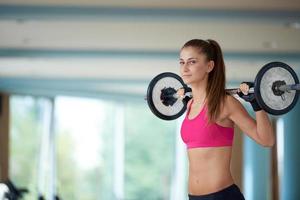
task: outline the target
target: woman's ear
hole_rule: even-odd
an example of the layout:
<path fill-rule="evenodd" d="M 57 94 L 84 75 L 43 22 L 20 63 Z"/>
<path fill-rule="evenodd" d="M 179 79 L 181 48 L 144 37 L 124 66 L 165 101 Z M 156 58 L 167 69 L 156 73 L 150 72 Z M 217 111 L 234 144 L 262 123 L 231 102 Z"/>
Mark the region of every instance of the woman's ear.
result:
<path fill-rule="evenodd" d="M 207 73 L 208 73 L 212 71 L 214 67 L 214 62 L 215 61 L 211 60 L 208 62 L 208 66 Z"/>

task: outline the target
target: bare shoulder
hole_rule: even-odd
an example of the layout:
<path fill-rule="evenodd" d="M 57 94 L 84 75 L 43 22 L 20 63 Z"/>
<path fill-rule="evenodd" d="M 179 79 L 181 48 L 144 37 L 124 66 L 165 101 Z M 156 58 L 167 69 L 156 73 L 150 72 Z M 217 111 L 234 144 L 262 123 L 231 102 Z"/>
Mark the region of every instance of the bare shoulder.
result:
<path fill-rule="evenodd" d="M 246 111 L 244 107 L 240 101 L 236 98 L 231 95 L 226 95 L 225 106 L 228 113 L 228 115 L 230 115 L 236 112 L 244 112 Z"/>
<path fill-rule="evenodd" d="M 238 103 L 240 103 L 238 99 L 237 99 L 231 95 L 226 95 L 226 99 L 225 102 L 227 103 L 225 103 L 227 107 L 229 107 L 233 106 Z"/>
<path fill-rule="evenodd" d="M 219 117 L 217 120 L 217 123 L 225 127 L 233 127 L 234 123 L 230 118 L 231 113 L 231 109 L 233 108 L 232 104 L 233 104 L 236 99 L 230 95 L 226 95 L 224 101 L 221 102 Z"/>

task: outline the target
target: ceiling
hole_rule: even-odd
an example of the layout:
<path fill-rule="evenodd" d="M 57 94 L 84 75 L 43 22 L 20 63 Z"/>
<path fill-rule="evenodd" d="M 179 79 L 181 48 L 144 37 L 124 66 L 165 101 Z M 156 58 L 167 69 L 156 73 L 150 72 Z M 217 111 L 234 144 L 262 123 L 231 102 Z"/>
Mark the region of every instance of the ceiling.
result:
<path fill-rule="evenodd" d="M 224 1 L 214 0 L 184 0 L 186 1 L 178 0 L 166 0 L 162 1 L 158 0 L 144 1 L 120 0 L 112 0 L 108 1 L 100 0 L 91 0 L 87 1 L 79 0 L 62 0 L 58 1 L 48 0 L 25 0 L 27 1 L 19 0 L 1 0 L 0 3 L 2 4 L 25 5 L 42 5 L 49 6 L 53 5 L 82 6 L 98 6 L 119 7 L 142 8 L 185 8 L 212 9 L 218 9 L 241 10 L 280 10 L 278 11 L 287 10 L 300 10 L 300 4 L 298 0 L 263 0 L 265 1 L 257 0 L 228 0 Z"/>
<path fill-rule="evenodd" d="M 193 38 L 214 39 L 220 43 L 225 56 L 228 82 L 236 82 L 242 80 L 252 80 L 259 69 L 262 65 L 273 60 L 288 62 L 296 71 L 300 71 L 300 1 L 235 1 L 181 1 L 177 0 L 159 1 L 81 1 L 77 0 L 67 1 L 0 0 L 0 76 L 3 84 L 10 83 L 9 90 L 16 89 L 19 85 L 12 86 L 13 80 L 21 80 L 26 82 L 17 82 L 23 86 L 30 80 L 44 78 L 55 80 L 60 79 L 105 80 L 109 82 L 114 81 L 127 80 L 127 82 L 140 84 L 140 88 L 133 88 L 132 84 L 126 89 L 119 89 L 131 93 L 143 93 L 149 80 L 159 73 L 166 71 L 178 72 L 178 54 L 181 47 L 186 41 Z M 101 82 L 97 87 L 104 88 L 103 82 Z"/>
<path fill-rule="evenodd" d="M 119 50 L 158 51 L 177 51 L 184 42 L 192 38 L 202 38 L 206 39 L 211 38 L 218 41 L 225 51 L 232 52 L 284 52 L 288 53 L 293 52 L 300 52 L 300 30 L 286 27 L 282 24 L 265 22 L 243 21 L 238 22 L 213 20 L 174 20 L 164 19 L 143 21 L 143 19 L 133 20 L 100 19 L 86 20 L 64 20 L 28 20 L 20 22 L 16 20 L 0 20 L 0 27 L 5 27 L 0 30 L 0 48 L 43 49 L 70 49 L 93 50 Z"/>

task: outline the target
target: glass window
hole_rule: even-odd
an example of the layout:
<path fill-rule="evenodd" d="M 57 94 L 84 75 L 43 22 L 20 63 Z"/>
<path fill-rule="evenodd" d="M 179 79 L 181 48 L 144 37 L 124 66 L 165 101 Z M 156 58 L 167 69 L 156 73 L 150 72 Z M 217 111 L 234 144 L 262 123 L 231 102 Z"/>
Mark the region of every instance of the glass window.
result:
<path fill-rule="evenodd" d="M 43 102 L 48 100 L 41 98 L 35 98 L 28 96 L 19 96 L 15 95 L 10 97 L 10 163 L 10 167 L 9 174 L 10 172 L 10 177 L 17 187 L 26 187 L 30 190 L 29 194 L 25 195 L 25 200 L 28 200 L 37 198 L 37 190 L 38 168 L 39 155 L 40 141 L 40 133 L 42 129 L 40 120 L 40 116 L 43 108 Z"/>
<path fill-rule="evenodd" d="M 122 191 L 123 199 L 150 199 L 170 199 L 172 181 L 175 170 L 176 135 L 178 126 L 176 120 L 170 121 L 161 120 L 152 114 L 146 103 L 105 101 L 98 99 L 67 97 L 60 96 L 55 99 L 55 121 L 56 169 L 57 194 L 63 199 L 82 200 L 111 200 L 116 199 L 116 191 Z M 24 96 L 11 96 L 11 102 L 10 167 L 11 176 L 16 185 L 28 187 L 30 194 L 26 196 L 26 200 L 37 198 L 38 170 L 41 136 L 43 132 L 43 127 L 42 115 L 44 107 L 43 101 L 49 101 L 47 99 Z M 114 177 L 124 174 L 123 178 L 117 180 L 123 182 L 116 185 Z M 124 120 L 118 121 L 118 115 Z M 115 141 L 119 138 L 119 143 Z M 182 190 L 187 189 L 183 186 Z M 124 144 L 119 146 L 120 142 Z"/>
<path fill-rule="evenodd" d="M 162 120 L 154 116 L 146 104 L 138 104 L 128 103 L 125 107 L 125 186 L 125 199 L 141 199 L 145 200 L 164 199 L 170 199 L 170 190 L 175 160 L 176 120 L 168 121 Z"/>
<path fill-rule="evenodd" d="M 55 102 L 56 108 L 55 110 L 57 123 L 56 127 L 57 135 L 57 158 L 58 192 L 63 199 L 81 200 L 112 199 L 112 191 L 113 145 L 112 141 L 113 119 L 114 115 L 113 111 L 113 103 L 94 99 L 67 97 L 58 97 Z"/>

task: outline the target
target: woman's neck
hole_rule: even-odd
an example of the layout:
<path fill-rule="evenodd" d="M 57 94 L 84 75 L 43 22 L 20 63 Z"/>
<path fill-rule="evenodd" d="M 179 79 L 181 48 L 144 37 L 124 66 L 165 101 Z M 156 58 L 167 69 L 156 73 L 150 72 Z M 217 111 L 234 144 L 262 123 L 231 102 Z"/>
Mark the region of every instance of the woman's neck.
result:
<path fill-rule="evenodd" d="M 204 79 L 203 81 L 195 83 L 191 83 L 192 92 L 193 98 L 193 105 L 194 103 L 197 104 L 202 104 L 204 101 L 206 97 L 206 92 L 207 80 Z"/>

